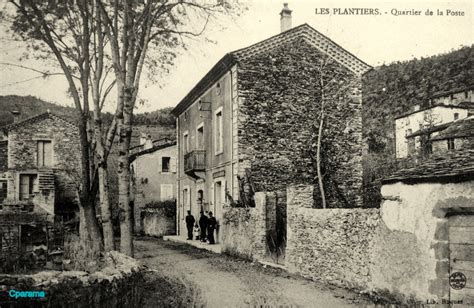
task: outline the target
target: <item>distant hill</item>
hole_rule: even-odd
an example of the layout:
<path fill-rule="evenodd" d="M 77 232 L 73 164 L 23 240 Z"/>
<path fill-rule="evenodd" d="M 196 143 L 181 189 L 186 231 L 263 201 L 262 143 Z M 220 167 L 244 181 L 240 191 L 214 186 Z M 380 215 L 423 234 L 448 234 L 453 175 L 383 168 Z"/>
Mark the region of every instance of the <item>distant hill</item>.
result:
<path fill-rule="evenodd" d="M 12 111 L 20 111 L 19 119 L 21 120 L 48 111 L 72 120 L 75 119 L 75 108 L 71 107 L 67 107 L 45 101 L 39 98 L 32 96 L 25 96 L 10 95 L 6 96 L 0 96 L 0 126 L 2 126 L 13 122 L 13 118 Z M 175 125 L 175 117 L 169 112 L 173 109 L 169 107 L 150 112 L 140 113 L 135 114 L 133 120 L 133 125 L 137 127 L 160 127 L 168 129 L 174 129 Z M 106 122 L 112 118 L 112 114 L 105 112 L 104 117 Z"/>
<path fill-rule="evenodd" d="M 49 110 L 51 112 L 67 118 L 75 118 L 74 114 L 75 110 L 74 108 L 61 106 L 53 103 L 46 102 L 33 96 L 25 96 L 10 95 L 6 96 L 0 96 L 0 126 L 2 126 L 13 122 L 13 118 L 12 111 L 19 111 L 20 113 L 19 118 L 20 120 L 45 112 Z"/>

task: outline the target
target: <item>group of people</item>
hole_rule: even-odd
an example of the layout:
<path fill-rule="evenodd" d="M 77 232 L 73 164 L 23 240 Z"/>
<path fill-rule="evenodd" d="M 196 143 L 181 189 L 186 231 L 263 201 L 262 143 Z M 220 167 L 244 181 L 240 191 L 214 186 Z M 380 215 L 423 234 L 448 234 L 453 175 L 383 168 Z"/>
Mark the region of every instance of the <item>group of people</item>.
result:
<path fill-rule="evenodd" d="M 215 244 L 214 233 L 217 227 L 217 223 L 216 219 L 211 211 L 204 213 L 206 212 L 200 211 L 201 216 L 197 225 L 195 218 L 189 210 L 185 220 L 187 228 L 188 236 L 188 240 L 193 240 L 193 229 L 196 234 L 196 240 L 200 240 L 202 242 L 207 242 L 210 244 Z"/>

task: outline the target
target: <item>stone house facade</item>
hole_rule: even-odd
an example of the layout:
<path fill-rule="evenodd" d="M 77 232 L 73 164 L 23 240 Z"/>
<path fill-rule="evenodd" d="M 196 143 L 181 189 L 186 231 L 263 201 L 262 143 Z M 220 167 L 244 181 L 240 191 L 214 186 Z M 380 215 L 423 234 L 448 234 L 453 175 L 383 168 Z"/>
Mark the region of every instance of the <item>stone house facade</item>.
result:
<path fill-rule="evenodd" d="M 448 126 L 430 139 L 432 146 L 432 154 L 440 154 L 445 153 L 451 151 L 458 150 L 471 147 L 474 143 L 474 116 L 471 116 L 464 119 L 461 119 L 453 122 Z"/>
<path fill-rule="evenodd" d="M 165 139 L 152 141 L 145 143 L 141 146 L 140 150 L 130 155 L 132 178 L 132 192 L 134 208 L 134 231 L 138 233 L 144 230 L 143 229 L 141 213 L 146 205 L 153 202 L 176 200 L 177 191 L 176 186 L 177 147 L 176 142 Z M 172 223 L 175 224 L 174 217 Z"/>
<path fill-rule="evenodd" d="M 46 214 L 51 218 L 59 216 L 66 220 L 72 217 L 77 209 L 77 195 L 79 171 L 80 153 L 79 138 L 76 125 L 71 122 L 51 113 L 47 112 L 0 128 L 3 132 L 6 140 L 2 140 L 3 148 L 0 152 L 1 157 L 0 184 L 2 191 L 6 191 L 6 196 L 3 200 L 3 204 L 33 203 L 35 212 Z"/>
<path fill-rule="evenodd" d="M 412 156 L 416 156 L 421 154 L 427 156 L 432 153 L 432 148 L 430 139 L 437 136 L 440 132 L 448 127 L 452 122 L 466 118 L 474 114 L 474 97 L 472 94 L 473 88 L 468 88 L 449 92 L 441 93 L 430 98 L 428 106 L 420 109 L 420 105 L 414 106 L 412 111 L 403 114 L 395 118 L 395 136 L 396 158 L 402 159 Z"/>
<path fill-rule="evenodd" d="M 187 209 L 197 218 L 201 210 L 214 212 L 219 224 L 222 218 L 223 203 L 238 202 L 244 194 L 249 194 L 253 191 L 273 191 L 285 189 L 288 183 L 315 184 L 316 173 L 311 153 L 319 123 L 323 91 L 325 99 L 324 103 L 323 168 L 326 175 L 328 205 L 332 207 L 361 207 L 362 166 L 360 76 L 371 67 L 307 24 L 303 24 L 277 35 L 248 47 L 227 54 L 216 64 L 172 111 L 177 118 L 178 162 L 178 234 L 184 234 L 186 229 L 184 219 Z M 288 11 L 281 16 L 287 26 Z M 217 231 L 218 242 L 222 237 Z M 319 86 L 321 80 L 325 83 Z"/>

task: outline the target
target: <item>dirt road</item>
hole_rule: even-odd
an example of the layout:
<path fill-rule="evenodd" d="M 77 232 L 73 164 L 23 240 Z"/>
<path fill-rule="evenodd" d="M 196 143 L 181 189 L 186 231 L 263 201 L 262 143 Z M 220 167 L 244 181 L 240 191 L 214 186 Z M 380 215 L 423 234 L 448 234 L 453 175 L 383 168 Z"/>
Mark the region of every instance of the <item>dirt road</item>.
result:
<path fill-rule="evenodd" d="M 174 243 L 152 238 L 141 238 L 136 241 L 136 258 L 140 260 L 151 270 L 180 283 L 186 287 L 173 291 L 177 293 L 186 293 L 187 305 L 203 307 L 232 307 L 253 306 L 316 307 L 352 307 L 363 306 L 370 303 L 358 295 L 343 289 L 332 288 L 300 278 L 294 277 L 279 269 L 265 268 L 260 265 L 228 256 L 215 254 L 186 245 Z"/>

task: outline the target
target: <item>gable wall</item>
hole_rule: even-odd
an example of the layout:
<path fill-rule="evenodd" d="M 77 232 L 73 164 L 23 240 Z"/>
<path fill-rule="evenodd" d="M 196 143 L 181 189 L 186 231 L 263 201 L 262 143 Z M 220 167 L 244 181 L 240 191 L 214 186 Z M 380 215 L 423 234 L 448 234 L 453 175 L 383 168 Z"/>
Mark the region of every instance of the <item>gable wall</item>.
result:
<path fill-rule="evenodd" d="M 80 172 L 80 148 L 77 128 L 73 125 L 54 117 L 49 117 L 13 128 L 9 131 L 8 154 L 8 170 L 9 174 L 8 195 L 9 200 L 18 200 L 19 179 L 20 173 L 28 173 L 37 174 L 44 171 L 39 171 L 37 165 L 37 146 L 38 140 L 51 140 L 53 149 L 52 167 L 47 167 L 54 175 L 54 189 L 46 192 L 37 193 L 35 197 L 36 202 L 40 205 L 48 204 L 47 208 L 52 211 L 53 203 L 56 211 L 63 212 L 68 212 L 76 201 Z M 47 201 L 43 200 L 44 196 L 48 196 Z"/>
<path fill-rule="evenodd" d="M 298 42 L 286 45 L 263 55 L 248 59 L 238 64 L 238 92 L 239 98 L 238 131 L 239 174 L 243 175 L 246 169 L 250 169 L 256 191 L 271 191 L 284 190 L 289 183 L 314 184 L 316 172 L 312 163 L 309 151 L 316 135 L 312 127 L 319 124 L 320 92 L 318 85 L 320 61 L 325 57 L 302 39 Z M 362 169 L 361 164 L 362 147 L 361 130 L 361 102 L 359 98 L 351 100 L 348 92 L 338 93 L 339 99 L 330 99 L 326 105 L 327 114 L 324 128 L 325 158 L 324 167 L 330 176 L 324 180 L 329 207 L 348 207 L 361 206 Z M 334 61 L 329 60 L 324 71 L 327 78 L 333 78 L 336 72 L 341 86 L 351 84 L 350 88 L 360 89 L 360 78 Z M 338 91 L 334 86 L 325 90 L 328 97 Z M 317 191 L 315 199 L 319 199 Z"/>

